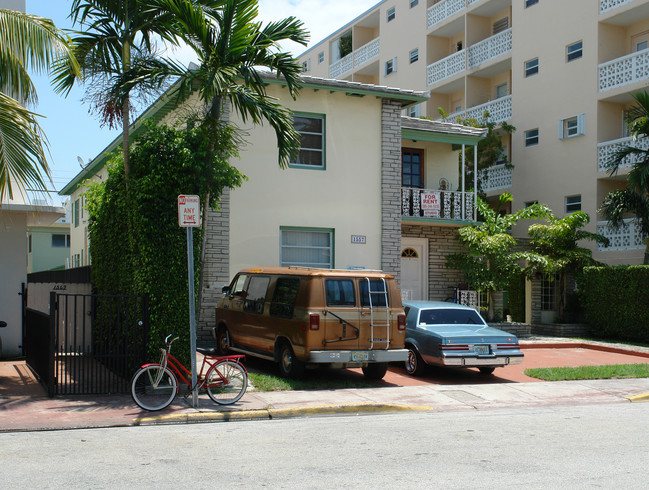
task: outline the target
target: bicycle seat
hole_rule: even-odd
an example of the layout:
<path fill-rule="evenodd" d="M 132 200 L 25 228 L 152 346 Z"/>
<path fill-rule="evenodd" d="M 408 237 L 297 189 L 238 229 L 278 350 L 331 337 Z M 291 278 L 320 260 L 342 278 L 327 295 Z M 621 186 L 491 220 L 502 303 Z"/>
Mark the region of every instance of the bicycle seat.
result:
<path fill-rule="evenodd" d="M 197 346 L 196 351 L 206 356 L 217 356 L 218 354 L 216 350 L 216 348 L 202 348 L 198 347 Z"/>

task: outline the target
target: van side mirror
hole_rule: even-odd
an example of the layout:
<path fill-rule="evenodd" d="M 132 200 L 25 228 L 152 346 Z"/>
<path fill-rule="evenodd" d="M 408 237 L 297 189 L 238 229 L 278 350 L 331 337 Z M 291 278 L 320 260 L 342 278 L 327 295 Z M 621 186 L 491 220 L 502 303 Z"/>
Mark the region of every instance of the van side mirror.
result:
<path fill-rule="evenodd" d="M 222 292 L 225 296 L 226 295 L 230 292 L 230 287 L 229 285 L 222 287 Z"/>
<path fill-rule="evenodd" d="M 0 321 L 0 328 L 2 328 L 7 327 L 7 323 L 4 321 Z"/>

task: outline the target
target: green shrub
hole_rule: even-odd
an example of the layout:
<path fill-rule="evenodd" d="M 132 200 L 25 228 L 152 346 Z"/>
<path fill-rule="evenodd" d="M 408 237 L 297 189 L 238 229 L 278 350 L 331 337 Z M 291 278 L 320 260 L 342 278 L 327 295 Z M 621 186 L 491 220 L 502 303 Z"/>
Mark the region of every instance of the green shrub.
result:
<path fill-rule="evenodd" d="M 579 294 L 580 302 L 584 309 L 584 314 L 594 336 L 598 337 L 629 341 L 649 342 L 649 266 L 593 267 L 586 267 L 578 278 Z"/>

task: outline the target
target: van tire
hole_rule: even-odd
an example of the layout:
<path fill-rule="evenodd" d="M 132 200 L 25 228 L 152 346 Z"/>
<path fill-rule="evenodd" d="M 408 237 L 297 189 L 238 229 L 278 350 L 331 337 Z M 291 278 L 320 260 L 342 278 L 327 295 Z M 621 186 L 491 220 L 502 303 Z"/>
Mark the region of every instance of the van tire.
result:
<path fill-rule="evenodd" d="M 385 375 L 387 371 L 388 367 L 388 362 L 382 362 L 380 363 L 375 363 L 369 364 L 361 369 L 364 375 L 367 379 L 376 380 L 381 380 Z"/>
<path fill-rule="evenodd" d="M 288 342 L 284 341 L 278 346 L 278 354 L 279 368 L 280 372 L 283 377 L 296 379 L 301 377 L 304 375 L 305 367 L 303 362 L 297 359 L 292 348 Z"/>
<path fill-rule="evenodd" d="M 216 348 L 218 355 L 224 356 L 230 354 L 230 338 L 228 330 L 225 326 L 221 325 L 217 330 L 216 335 L 216 342 L 217 344 Z"/>

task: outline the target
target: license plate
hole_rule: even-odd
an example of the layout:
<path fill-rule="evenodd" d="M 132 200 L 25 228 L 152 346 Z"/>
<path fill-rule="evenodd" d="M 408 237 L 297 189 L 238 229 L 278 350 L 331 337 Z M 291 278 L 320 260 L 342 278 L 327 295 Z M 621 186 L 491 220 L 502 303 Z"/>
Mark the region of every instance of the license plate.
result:
<path fill-rule="evenodd" d="M 351 357 L 352 361 L 367 361 L 369 358 L 369 353 L 367 352 L 354 352 L 353 350 Z"/>
<path fill-rule="evenodd" d="M 479 355 L 488 355 L 489 353 L 489 346 L 487 345 L 478 345 L 474 346 L 474 351 Z"/>

